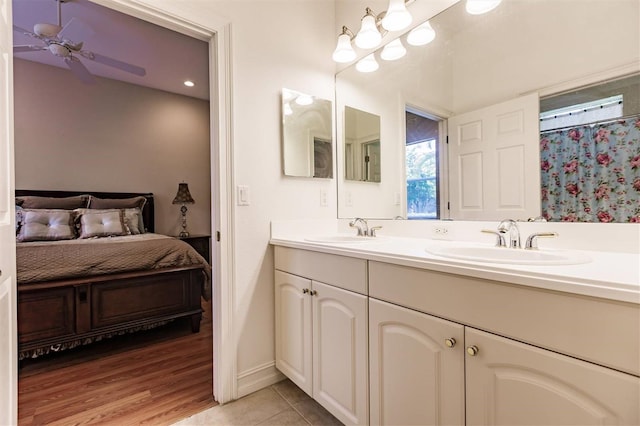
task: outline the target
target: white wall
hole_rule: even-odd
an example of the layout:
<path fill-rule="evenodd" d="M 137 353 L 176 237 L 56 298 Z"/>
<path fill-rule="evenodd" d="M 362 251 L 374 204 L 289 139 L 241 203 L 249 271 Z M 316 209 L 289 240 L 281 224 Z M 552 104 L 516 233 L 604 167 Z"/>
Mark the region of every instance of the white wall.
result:
<path fill-rule="evenodd" d="M 330 0 L 235 1 L 161 0 L 143 0 L 154 7 L 201 25 L 227 18 L 231 23 L 232 61 L 232 126 L 234 159 L 232 180 L 239 185 L 247 185 L 250 190 L 250 206 L 235 207 L 235 280 L 233 288 L 236 302 L 234 323 L 239 340 L 237 365 L 240 395 L 253 387 L 252 381 L 274 365 L 274 318 L 273 251 L 269 244 L 271 219 L 336 218 L 336 187 L 334 179 L 291 178 L 283 176 L 281 161 L 281 91 L 283 87 L 327 99 L 334 100 L 334 64 L 331 59 L 335 41 L 334 29 L 334 2 Z M 327 206 L 320 206 L 320 189 L 327 192 L 329 202 Z"/>
<path fill-rule="evenodd" d="M 202 100 L 98 77 L 97 85 L 84 85 L 66 69 L 14 59 L 16 189 L 33 189 L 128 192 L 154 192 L 156 232 L 175 236 L 180 230 L 180 215 L 179 206 L 171 204 L 180 181 L 186 181 L 196 204 L 188 206 L 188 230 L 193 234 L 211 232 L 210 200 L 209 121 L 209 103 Z"/>

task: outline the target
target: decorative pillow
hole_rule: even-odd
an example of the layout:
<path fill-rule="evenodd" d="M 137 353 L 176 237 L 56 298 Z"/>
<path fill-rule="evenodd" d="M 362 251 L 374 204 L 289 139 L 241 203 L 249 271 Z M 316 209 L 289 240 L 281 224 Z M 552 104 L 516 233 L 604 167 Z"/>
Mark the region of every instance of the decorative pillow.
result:
<path fill-rule="evenodd" d="M 87 207 L 87 203 L 89 198 L 88 194 L 76 196 L 59 198 L 53 197 L 31 196 L 20 196 L 15 198 L 16 202 L 16 205 L 26 209 L 57 209 L 74 210 L 72 209 Z"/>
<path fill-rule="evenodd" d="M 90 196 L 88 206 L 88 208 L 93 209 L 113 209 L 138 208 L 142 211 L 146 202 L 146 198 L 142 196 L 132 197 L 133 198 L 113 199 L 102 199 L 94 196 Z"/>
<path fill-rule="evenodd" d="M 73 224 L 73 213 L 71 210 L 53 209 L 22 209 L 20 212 L 20 219 L 21 225 L 17 236 L 17 240 L 23 242 L 31 241 L 54 240 L 61 240 L 72 239 L 76 237 Z"/>
<path fill-rule="evenodd" d="M 105 213 L 112 212 L 117 212 L 123 215 L 123 221 L 125 226 L 125 230 L 127 234 L 135 235 L 144 233 L 144 227 L 142 215 L 140 209 L 136 207 L 137 208 L 117 209 L 76 209 L 75 212 L 78 217 L 85 214 Z"/>
<path fill-rule="evenodd" d="M 101 211 L 93 210 L 85 210 L 82 214 L 78 216 L 77 220 L 79 227 L 79 238 L 84 239 L 84 238 L 101 237 L 127 235 L 128 232 L 123 219 L 123 211 L 119 210 Z"/>
<path fill-rule="evenodd" d="M 15 218 L 16 236 L 17 234 L 21 224 L 22 218 L 22 213 L 23 209 L 21 206 L 17 205 L 15 207 Z"/>

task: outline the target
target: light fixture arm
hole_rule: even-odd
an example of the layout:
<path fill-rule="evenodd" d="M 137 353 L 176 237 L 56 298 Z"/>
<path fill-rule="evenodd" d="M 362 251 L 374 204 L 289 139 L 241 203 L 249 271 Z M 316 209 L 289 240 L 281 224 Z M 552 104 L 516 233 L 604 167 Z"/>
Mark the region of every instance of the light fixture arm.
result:
<path fill-rule="evenodd" d="M 355 34 L 346 26 L 342 26 L 342 30 L 340 34 L 341 35 L 345 35 L 345 34 L 349 36 L 352 41 L 355 37 Z"/>

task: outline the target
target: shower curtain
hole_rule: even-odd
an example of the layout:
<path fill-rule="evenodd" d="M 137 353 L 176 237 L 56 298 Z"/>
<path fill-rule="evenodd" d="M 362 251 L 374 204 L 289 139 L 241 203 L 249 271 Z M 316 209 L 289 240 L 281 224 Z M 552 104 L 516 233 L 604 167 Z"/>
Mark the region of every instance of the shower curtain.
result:
<path fill-rule="evenodd" d="M 541 184 L 542 214 L 547 220 L 574 222 L 640 222 L 640 115 L 612 122 L 568 128 L 543 132 L 540 139 L 541 162 Z"/>

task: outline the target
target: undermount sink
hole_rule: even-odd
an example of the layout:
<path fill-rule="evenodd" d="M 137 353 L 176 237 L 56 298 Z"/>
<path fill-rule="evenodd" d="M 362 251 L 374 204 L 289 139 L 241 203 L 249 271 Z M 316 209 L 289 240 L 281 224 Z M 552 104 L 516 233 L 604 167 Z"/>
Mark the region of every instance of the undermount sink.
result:
<path fill-rule="evenodd" d="M 426 251 L 431 254 L 447 258 L 481 262 L 504 264 L 537 265 L 564 265 L 588 263 L 592 260 L 587 256 L 580 253 L 560 250 L 522 249 L 518 249 L 490 246 L 467 244 L 440 244 L 427 247 Z"/>
<path fill-rule="evenodd" d="M 369 237 L 353 235 L 327 235 L 309 237 L 305 238 L 305 241 L 319 243 L 357 243 L 375 241 L 379 237 Z"/>

